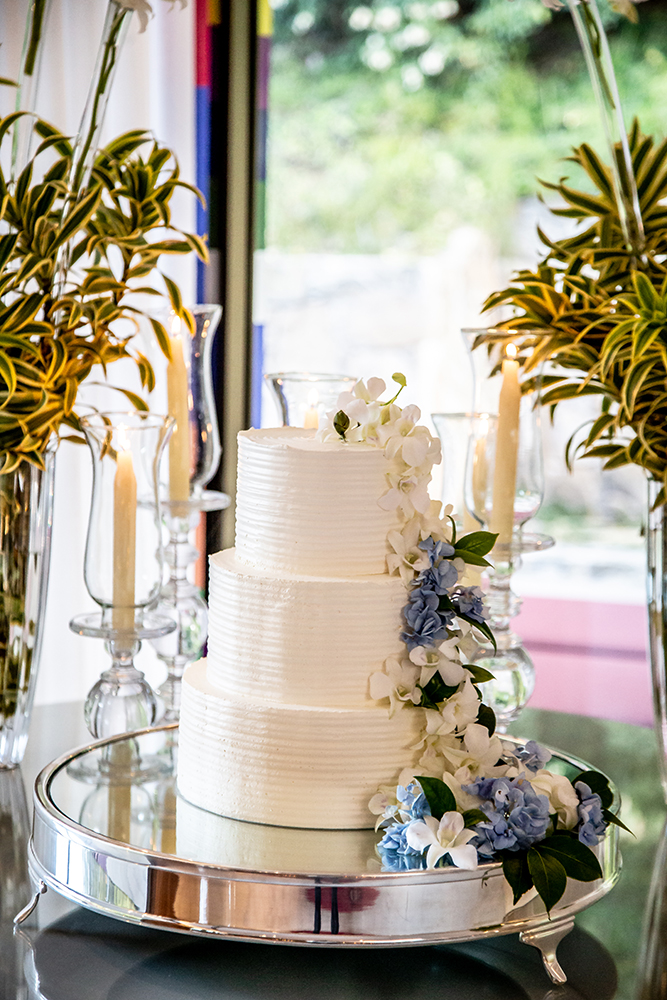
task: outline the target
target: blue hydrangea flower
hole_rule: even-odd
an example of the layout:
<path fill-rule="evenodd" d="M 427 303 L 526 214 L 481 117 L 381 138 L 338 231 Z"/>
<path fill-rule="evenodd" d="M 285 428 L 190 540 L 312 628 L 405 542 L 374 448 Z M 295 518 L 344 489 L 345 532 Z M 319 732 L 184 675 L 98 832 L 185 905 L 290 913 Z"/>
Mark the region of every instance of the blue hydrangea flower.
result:
<path fill-rule="evenodd" d="M 502 850 L 519 851 L 543 839 L 550 822 L 548 797 L 536 792 L 525 778 L 518 777 L 513 779 L 501 778 L 495 779 L 481 778 L 469 785 L 463 786 L 463 790 L 482 799 L 480 808 L 488 818 L 475 826 L 477 836 L 473 842 L 480 856 L 487 858 Z"/>
<path fill-rule="evenodd" d="M 419 543 L 419 548 L 427 552 L 429 556 L 432 565 L 443 558 L 448 559 L 454 555 L 455 551 L 454 547 L 450 544 L 441 540 L 436 542 L 432 536 L 429 537 Z"/>
<path fill-rule="evenodd" d="M 426 815 L 431 815 L 431 808 L 419 784 L 414 782 L 405 787 L 398 785 L 396 793 L 396 797 L 400 805 L 400 812 L 409 816 L 411 820 L 418 819 L 422 819 Z"/>
<path fill-rule="evenodd" d="M 406 831 L 413 820 L 403 823 L 394 823 L 386 831 L 382 839 L 377 846 L 384 870 L 389 871 L 401 871 L 424 867 L 425 861 L 421 852 L 411 847 L 407 842 Z"/>
<path fill-rule="evenodd" d="M 597 845 L 605 834 L 608 825 L 603 816 L 602 803 L 599 795 L 592 792 L 591 788 L 583 781 L 577 781 L 574 786 L 580 801 L 577 812 L 580 820 L 578 832 L 579 841 L 589 847 L 593 847 Z"/>
<path fill-rule="evenodd" d="M 546 763 L 551 759 L 551 752 L 537 744 L 535 741 L 529 740 L 524 747 L 518 747 L 514 752 L 514 756 L 523 763 L 524 767 L 532 772 L 536 772 L 545 767 Z"/>
<path fill-rule="evenodd" d="M 407 625 L 407 629 L 401 633 L 401 639 L 407 646 L 410 651 L 417 646 L 433 646 L 447 638 L 446 622 L 437 611 L 438 603 L 438 598 L 436 594 L 414 590 L 410 594 L 409 603 L 404 609 L 404 615 Z"/>
<path fill-rule="evenodd" d="M 484 595 L 482 590 L 478 587 L 458 587 L 451 597 L 452 601 L 457 609 L 457 613 L 463 614 L 476 621 L 482 623 L 486 620 L 484 612 Z"/>
<path fill-rule="evenodd" d="M 444 559 L 439 562 L 439 563 L 432 565 L 430 569 L 424 570 L 420 573 L 416 580 L 417 585 L 423 590 L 433 592 L 439 596 L 448 593 L 449 589 L 455 586 L 458 580 L 458 571 L 452 562 Z"/>

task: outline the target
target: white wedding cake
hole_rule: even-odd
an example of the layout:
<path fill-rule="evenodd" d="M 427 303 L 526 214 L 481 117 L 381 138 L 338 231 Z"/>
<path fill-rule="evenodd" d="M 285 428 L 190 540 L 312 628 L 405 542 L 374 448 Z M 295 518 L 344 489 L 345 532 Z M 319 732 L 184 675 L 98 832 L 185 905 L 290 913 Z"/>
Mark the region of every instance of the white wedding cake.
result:
<path fill-rule="evenodd" d="M 393 783 L 401 770 L 416 763 L 423 719 L 421 712 L 402 711 L 390 716 L 387 706 L 371 699 L 369 681 L 388 658 L 400 656 L 406 588 L 400 576 L 387 574 L 387 534 L 400 527 L 400 511 L 380 506 L 377 500 L 387 493 L 387 461 L 383 449 L 364 442 L 319 439 L 313 431 L 285 428 L 242 432 L 239 441 L 235 548 L 215 554 L 210 561 L 210 630 L 207 659 L 188 668 L 183 679 L 178 776 L 179 791 L 189 802 L 223 816 L 279 826 L 350 829 L 373 826 L 367 803 L 378 786 Z"/>

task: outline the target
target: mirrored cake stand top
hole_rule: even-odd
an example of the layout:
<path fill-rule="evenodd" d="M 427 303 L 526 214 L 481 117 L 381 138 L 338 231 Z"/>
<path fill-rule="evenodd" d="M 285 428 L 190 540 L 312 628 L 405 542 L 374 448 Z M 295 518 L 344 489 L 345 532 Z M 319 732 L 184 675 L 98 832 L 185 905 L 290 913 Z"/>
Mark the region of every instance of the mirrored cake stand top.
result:
<path fill-rule="evenodd" d="M 36 780 L 34 825 L 29 850 L 30 874 L 36 886 L 35 899 L 16 919 L 23 920 L 47 887 L 96 912 L 140 925 L 186 933 L 249 941 L 325 947 L 391 947 L 465 941 L 514 933 L 541 950 L 546 968 L 555 982 L 566 980 L 554 954 L 558 943 L 573 926 L 575 915 L 611 890 L 621 870 L 616 826 L 611 826 L 597 850 L 604 878 L 591 883 L 568 882 L 566 893 L 548 917 L 539 899 L 524 897 L 515 907 L 499 863 L 482 865 L 473 873 L 452 867 L 396 872 L 384 870 L 374 847 L 381 836 L 372 830 L 310 830 L 265 826 L 220 817 L 189 804 L 175 789 L 178 731 L 176 724 L 104 740 L 64 755 L 45 768 Z M 556 752 L 549 767 L 572 777 L 589 766 L 583 762 Z"/>

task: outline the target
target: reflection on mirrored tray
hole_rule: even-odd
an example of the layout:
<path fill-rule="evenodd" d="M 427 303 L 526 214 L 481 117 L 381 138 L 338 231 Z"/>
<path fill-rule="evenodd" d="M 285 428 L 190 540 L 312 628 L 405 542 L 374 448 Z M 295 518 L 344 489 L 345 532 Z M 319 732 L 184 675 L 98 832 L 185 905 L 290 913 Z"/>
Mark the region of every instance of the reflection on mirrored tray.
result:
<path fill-rule="evenodd" d="M 375 848 L 380 835 L 371 830 L 308 830 L 260 825 L 228 819 L 205 811 L 187 802 L 176 790 L 177 730 L 166 730 L 118 741 L 103 748 L 90 751 L 58 770 L 50 783 L 49 793 L 56 807 L 69 818 L 89 830 L 136 847 L 177 856 L 188 860 L 232 868 L 324 874 L 363 874 L 382 870 Z"/>
<path fill-rule="evenodd" d="M 384 831 L 364 830 L 311 830 L 255 824 L 222 817 L 190 804 L 176 789 L 178 730 L 169 727 L 119 741 L 82 753 L 56 771 L 48 791 L 56 807 L 69 818 L 89 830 L 136 847 L 172 855 L 188 860 L 231 868 L 322 875 L 352 875 L 401 870 L 407 867 L 425 867 L 424 857 L 416 856 L 412 865 L 396 865 L 396 851 L 376 849 Z M 552 757 L 552 770 L 571 776 L 580 769 L 561 757 Z"/>
<path fill-rule="evenodd" d="M 371 997 L 405 996 L 413 1000 L 427 1000 L 446 995 L 447 1000 L 583 1000 L 612 1000 L 618 987 L 613 957 L 590 935 L 577 929 L 561 944 L 571 974 L 567 985 L 555 989 L 546 977 L 538 951 L 523 947 L 515 936 L 488 941 L 413 949 L 336 950 L 269 947 L 226 941 L 192 940 L 126 924 L 77 909 L 36 935 L 24 962 L 35 1000 L 185 1000 L 315 1000 L 367 1000 Z"/>

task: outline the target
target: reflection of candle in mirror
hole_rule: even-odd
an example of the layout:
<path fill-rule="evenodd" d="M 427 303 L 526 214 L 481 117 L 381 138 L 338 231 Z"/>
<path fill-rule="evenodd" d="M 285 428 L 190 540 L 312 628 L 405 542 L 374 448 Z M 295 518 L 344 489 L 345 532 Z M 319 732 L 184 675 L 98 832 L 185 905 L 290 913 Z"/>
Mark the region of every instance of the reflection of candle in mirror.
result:
<path fill-rule="evenodd" d="M 305 429 L 317 429 L 319 425 L 319 414 L 317 409 L 317 405 L 319 401 L 319 395 L 317 389 L 315 388 L 310 390 L 308 397 L 308 408 L 305 413 L 304 426 Z"/>
<path fill-rule="evenodd" d="M 183 339 L 180 332 L 181 326 L 180 318 L 176 317 L 172 324 L 171 348 L 172 358 L 167 367 L 168 412 L 176 421 L 169 444 L 169 496 L 171 501 L 185 501 L 189 498 L 190 472 L 189 409 L 188 404 L 188 375 L 185 360 Z"/>
<path fill-rule="evenodd" d="M 520 363 L 516 360 L 517 348 L 511 343 L 506 346 L 506 356 L 502 363 L 502 387 L 500 393 L 496 445 L 491 524 L 491 530 L 498 533 L 497 545 L 510 545 L 512 538 L 519 438 L 519 425 L 521 390 L 518 375 Z"/>
<path fill-rule="evenodd" d="M 113 627 L 126 630 L 134 627 L 137 487 L 131 452 L 125 439 L 124 429 L 119 427 L 119 447 L 117 453 L 117 465 L 114 481 L 113 566 Z"/>

